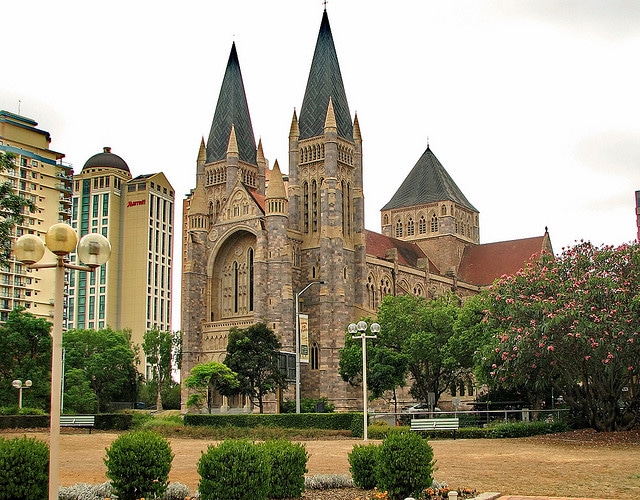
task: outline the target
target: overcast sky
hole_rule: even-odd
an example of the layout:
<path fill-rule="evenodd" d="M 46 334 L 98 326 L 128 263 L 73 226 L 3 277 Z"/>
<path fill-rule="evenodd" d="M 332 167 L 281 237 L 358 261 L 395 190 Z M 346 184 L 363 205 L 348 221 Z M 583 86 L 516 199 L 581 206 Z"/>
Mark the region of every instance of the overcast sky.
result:
<path fill-rule="evenodd" d="M 363 135 L 366 219 L 367 229 L 380 231 L 380 208 L 389 200 L 428 145 L 479 213 L 482 243 L 542 235 L 548 225 L 555 253 L 581 239 L 614 245 L 636 239 L 634 192 L 640 189 L 640 2 L 633 0 L 432 1 L 428 0 L 328 0 L 327 9 L 352 115 L 357 112 Z M 195 184 L 195 163 L 201 136 L 207 138 L 232 41 L 236 43 L 256 140 L 262 138 L 266 158 L 287 173 L 288 132 L 294 108 L 300 109 L 323 10 L 323 0 L 145 1 L 16 1 L 2 6 L 3 67 L 0 88 L 0 108 L 32 118 L 52 136 L 51 149 L 64 153 L 78 173 L 87 159 L 107 145 L 127 162 L 133 175 L 163 171 L 176 190 L 176 234 L 180 232 L 180 201 Z"/>

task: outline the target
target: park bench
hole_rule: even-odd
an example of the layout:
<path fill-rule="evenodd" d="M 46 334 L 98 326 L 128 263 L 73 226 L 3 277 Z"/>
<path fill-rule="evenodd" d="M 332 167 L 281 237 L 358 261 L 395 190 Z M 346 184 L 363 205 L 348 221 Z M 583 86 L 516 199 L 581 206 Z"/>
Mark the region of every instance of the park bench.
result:
<path fill-rule="evenodd" d="M 459 418 L 455 417 L 456 418 L 415 418 L 411 419 L 410 430 L 413 431 L 449 430 L 453 430 L 454 434 L 454 440 L 456 437 L 456 433 L 459 428 Z"/>
<path fill-rule="evenodd" d="M 95 425 L 95 415 L 60 415 L 60 427 L 69 427 L 88 428 L 90 433 L 92 429 Z"/>

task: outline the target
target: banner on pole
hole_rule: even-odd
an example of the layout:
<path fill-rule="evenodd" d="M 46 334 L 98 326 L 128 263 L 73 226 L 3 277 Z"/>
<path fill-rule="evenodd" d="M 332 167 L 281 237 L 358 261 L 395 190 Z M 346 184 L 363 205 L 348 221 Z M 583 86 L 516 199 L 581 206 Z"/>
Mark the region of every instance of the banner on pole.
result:
<path fill-rule="evenodd" d="M 309 336 L 308 315 L 301 314 L 299 315 L 300 335 L 300 363 L 309 363 Z"/>

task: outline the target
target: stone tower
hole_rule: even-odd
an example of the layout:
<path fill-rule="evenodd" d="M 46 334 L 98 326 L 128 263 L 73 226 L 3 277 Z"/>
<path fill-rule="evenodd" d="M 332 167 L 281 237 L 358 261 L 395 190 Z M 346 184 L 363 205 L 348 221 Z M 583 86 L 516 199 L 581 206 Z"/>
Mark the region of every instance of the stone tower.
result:
<path fill-rule="evenodd" d="M 302 369 L 302 386 L 310 397 L 329 397 L 339 406 L 347 406 L 352 394 L 338 375 L 338 349 L 344 346 L 344 338 L 347 325 L 360 317 L 364 293 L 364 276 L 366 267 L 362 162 L 362 144 L 357 118 L 352 121 L 326 10 L 323 15 L 299 118 L 293 116 L 289 140 L 289 159 L 290 233 L 300 251 L 300 272 L 294 283 L 294 290 L 300 290 L 315 279 L 325 281 L 317 293 L 310 289 L 303 297 L 301 312 L 309 312 L 311 363 Z"/>

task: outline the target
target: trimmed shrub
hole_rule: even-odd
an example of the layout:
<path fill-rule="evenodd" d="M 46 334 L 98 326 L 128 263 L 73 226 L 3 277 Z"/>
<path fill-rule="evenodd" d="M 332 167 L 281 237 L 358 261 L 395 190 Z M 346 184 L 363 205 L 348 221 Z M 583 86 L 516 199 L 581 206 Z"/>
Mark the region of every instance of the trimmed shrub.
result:
<path fill-rule="evenodd" d="M 352 413 L 353 417 L 351 423 L 350 428 L 353 437 L 359 438 L 364 436 L 364 417 L 362 413 Z M 368 426 L 367 429 L 368 432 Z M 368 423 L 368 418 L 367 421 Z"/>
<path fill-rule="evenodd" d="M 525 437 L 537 435 L 548 434 L 568 431 L 569 427 L 565 422 L 561 421 L 546 422 L 542 421 L 526 422 L 504 423 L 489 427 L 487 437 L 494 438 L 512 438 Z"/>
<path fill-rule="evenodd" d="M 270 464 L 266 453 L 256 445 L 246 440 L 227 440 L 216 446 L 212 445 L 208 447 L 207 452 L 203 452 L 198 462 L 197 468 L 200 478 L 198 491 L 200 500 L 267 500 L 270 487 Z"/>
<path fill-rule="evenodd" d="M 120 500 L 134 500 L 148 497 L 161 496 L 167 488 L 168 482 L 168 476 L 173 458 L 171 448 L 167 440 L 154 432 L 148 431 L 136 431 L 119 436 L 106 451 L 104 462 L 107 468 L 106 476 L 112 481 L 113 490 Z"/>
<path fill-rule="evenodd" d="M 274 440 L 272 441 L 267 441 L 261 445 L 262 450 L 265 452 L 270 464 L 271 473 L 270 488 L 268 495 L 269 499 L 292 498 L 296 498 L 301 497 L 305 487 L 305 481 L 304 476 L 307 471 L 307 466 L 308 454 L 303 444 L 295 444 L 285 440 Z"/>
<path fill-rule="evenodd" d="M 426 440 L 415 433 L 390 433 L 380 446 L 376 470 L 376 474 L 378 481 L 378 488 L 383 491 L 387 491 L 390 500 L 399 500 L 409 497 L 419 497 L 422 491 L 432 484 L 432 475 L 435 462 L 433 458 L 433 450 Z"/>
<path fill-rule="evenodd" d="M 360 419 L 359 427 L 362 429 L 363 413 L 304 413 L 298 414 L 284 413 L 282 414 L 185 414 L 184 419 L 185 426 L 239 427 L 274 427 L 300 429 L 310 429 L 308 428 L 335 430 L 352 430 L 353 421 Z"/>
<path fill-rule="evenodd" d="M 49 449 L 45 443 L 32 438 L 21 437 L 7 440 L 0 438 L 0 500 L 46 500 L 48 496 L 48 483 Z"/>
<path fill-rule="evenodd" d="M 373 444 L 367 445 L 355 445 L 349 454 L 348 459 L 350 466 L 350 471 L 355 485 L 360 488 L 365 489 L 372 489 L 377 486 L 376 467 L 380 446 Z"/>
<path fill-rule="evenodd" d="M 97 414 L 95 420 L 95 428 L 101 430 L 128 430 L 132 427 L 133 415 L 129 413 L 109 413 L 107 414 Z"/>

